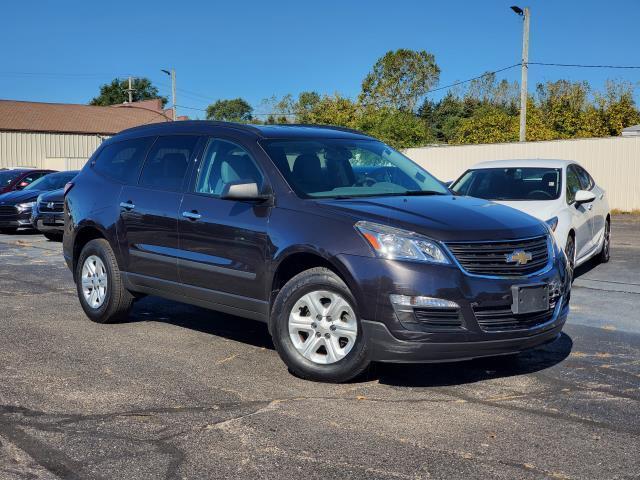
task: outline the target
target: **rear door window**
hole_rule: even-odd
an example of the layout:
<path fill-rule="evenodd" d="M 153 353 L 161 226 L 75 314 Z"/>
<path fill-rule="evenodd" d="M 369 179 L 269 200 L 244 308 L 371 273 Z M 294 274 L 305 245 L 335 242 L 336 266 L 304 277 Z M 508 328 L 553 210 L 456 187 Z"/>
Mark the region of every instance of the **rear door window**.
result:
<path fill-rule="evenodd" d="M 189 161 L 196 147 L 199 137 L 191 135 L 175 135 L 169 136 L 159 137 L 151 149 L 145 162 L 140 179 L 140 185 L 173 191 L 180 191 L 183 185 L 184 179 L 188 169 Z"/>
<path fill-rule="evenodd" d="M 147 151 L 155 137 L 146 137 L 117 142 L 107 145 L 99 154 L 93 163 L 93 169 L 102 174 L 117 181 L 127 184 L 133 184 L 137 183 L 140 167 L 145 157 Z"/>

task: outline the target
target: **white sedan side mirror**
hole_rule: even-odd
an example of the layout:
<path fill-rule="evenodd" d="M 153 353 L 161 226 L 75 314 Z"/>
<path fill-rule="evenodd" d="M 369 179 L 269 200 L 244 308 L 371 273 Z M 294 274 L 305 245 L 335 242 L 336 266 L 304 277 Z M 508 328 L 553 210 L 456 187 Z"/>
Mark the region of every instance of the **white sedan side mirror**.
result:
<path fill-rule="evenodd" d="M 575 195 L 575 201 L 577 205 L 594 201 L 596 197 L 594 193 L 590 191 L 584 190 L 578 190 Z"/>

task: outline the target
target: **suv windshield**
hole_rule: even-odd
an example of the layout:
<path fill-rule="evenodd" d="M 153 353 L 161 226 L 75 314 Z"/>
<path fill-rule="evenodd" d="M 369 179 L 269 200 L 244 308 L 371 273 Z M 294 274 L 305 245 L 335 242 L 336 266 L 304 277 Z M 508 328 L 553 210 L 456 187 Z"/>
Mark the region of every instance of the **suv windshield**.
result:
<path fill-rule="evenodd" d="M 56 190 L 64 187 L 66 183 L 72 180 L 76 176 L 77 172 L 60 172 L 62 173 L 49 174 L 42 177 L 28 185 L 24 190 L 42 190 L 47 191 Z"/>
<path fill-rule="evenodd" d="M 372 196 L 449 194 L 448 190 L 436 179 L 426 171 L 403 155 L 380 142 L 373 140 L 327 139 L 293 139 L 289 140 L 263 140 L 261 144 L 294 191 L 302 198 L 343 198 Z"/>
<path fill-rule="evenodd" d="M 470 170 L 451 186 L 451 190 L 460 195 L 476 197 L 491 200 L 548 200 L 557 199 L 561 192 L 561 169 L 551 168 L 530 168 L 490 168 Z"/>
<path fill-rule="evenodd" d="M 17 170 L 8 170 L 6 171 L 0 171 L 0 187 L 2 187 L 8 185 L 15 179 L 24 172 Z"/>

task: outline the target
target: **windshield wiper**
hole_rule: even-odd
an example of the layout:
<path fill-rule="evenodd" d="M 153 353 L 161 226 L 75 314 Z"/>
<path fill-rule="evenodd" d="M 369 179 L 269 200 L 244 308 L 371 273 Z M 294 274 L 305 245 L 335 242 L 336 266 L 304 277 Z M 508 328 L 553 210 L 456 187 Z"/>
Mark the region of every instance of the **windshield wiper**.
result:
<path fill-rule="evenodd" d="M 398 195 L 407 196 L 420 196 L 441 195 L 450 195 L 447 193 L 437 191 L 427 190 L 415 190 L 413 191 L 406 191 Z"/>

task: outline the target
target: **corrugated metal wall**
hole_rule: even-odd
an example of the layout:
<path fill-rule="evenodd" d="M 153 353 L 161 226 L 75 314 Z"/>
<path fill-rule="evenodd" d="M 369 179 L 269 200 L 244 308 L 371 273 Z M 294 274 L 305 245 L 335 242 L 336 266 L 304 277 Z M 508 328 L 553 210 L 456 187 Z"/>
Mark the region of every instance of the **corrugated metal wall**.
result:
<path fill-rule="evenodd" d="M 0 136 L 0 168 L 5 167 L 30 166 L 40 168 L 50 168 L 46 159 L 68 159 L 69 169 L 81 167 L 106 137 L 95 135 L 85 135 L 23 132 L 11 132 L 1 131 Z M 52 160 L 50 164 L 58 166 L 59 162 Z"/>
<path fill-rule="evenodd" d="M 627 211 L 640 208 L 640 137 L 613 137 L 606 138 L 499 144 L 427 147 L 409 149 L 404 153 L 442 180 L 454 180 L 468 168 L 478 162 L 488 160 L 513 159 L 558 159 L 575 160 L 586 168 L 598 183 L 606 189 L 611 207 Z"/>

